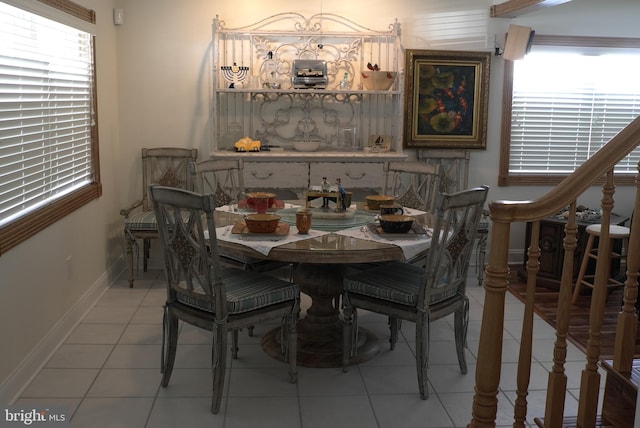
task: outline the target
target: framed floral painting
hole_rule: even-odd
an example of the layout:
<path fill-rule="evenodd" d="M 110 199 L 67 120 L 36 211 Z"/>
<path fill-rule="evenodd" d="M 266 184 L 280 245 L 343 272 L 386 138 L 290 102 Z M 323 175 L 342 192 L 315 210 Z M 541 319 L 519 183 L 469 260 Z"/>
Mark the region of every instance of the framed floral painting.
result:
<path fill-rule="evenodd" d="M 419 50 L 406 49 L 406 62 L 404 134 L 403 147 L 408 148 L 449 148 L 486 149 L 489 75 L 491 52 Z"/>

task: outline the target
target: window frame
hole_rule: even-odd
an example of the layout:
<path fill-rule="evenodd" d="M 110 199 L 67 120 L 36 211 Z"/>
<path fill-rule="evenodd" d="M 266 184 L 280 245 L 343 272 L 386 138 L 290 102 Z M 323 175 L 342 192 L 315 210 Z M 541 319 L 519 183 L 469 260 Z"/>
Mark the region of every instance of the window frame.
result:
<path fill-rule="evenodd" d="M 26 214 L 0 227 L 0 255 L 23 242 L 102 195 L 102 186 L 100 178 L 100 171 L 98 127 L 98 109 L 95 35 L 85 29 L 80 30 L 91 34 L 92 62 L 92 93 L 93 125 L 90 130 L 91 140 L 90 144 L 91 150 L 92 178 L 89 183 Z M 95 12 L 68 0 L 35 0 L 38 2 L 94 25 L 96 21 Z M 48 19 L 68 25 L 69 23 L 24 7 L 24 6 L 13 1 L 6 1 L 6 3 L 31 13 L 43 16 Z"/>
<path fill-rule="evenodd" d="M 504 60 L 504 67 L 501 126 L 500 156 L 498 186 L 521 185 L 556 185 L 566 178 L 568 174 L 509 174 L 513 91 L 514 61 Z M 640 38 L 597 37 L 577 36 L 535 35 L 533 45 L 583 48 L 587 47 L 600 48 L 640 48 Z M 634 185 L 636 174 L 616 173 L 616 185 Z"/>

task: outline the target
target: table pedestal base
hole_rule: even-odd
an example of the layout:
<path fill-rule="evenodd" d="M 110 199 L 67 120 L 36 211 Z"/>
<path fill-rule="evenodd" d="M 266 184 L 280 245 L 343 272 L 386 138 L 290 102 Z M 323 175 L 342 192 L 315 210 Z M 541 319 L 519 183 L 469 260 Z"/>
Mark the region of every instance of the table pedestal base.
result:
<path fill-rule="evenodd" d="M 325 368 L 342 366 L 343 330 L 337 306 L 342 289 L 342 280 L 344 272 L 344 266 L 339 264 L 299 264 L 294 273 L 294 282 L 300 285 L 302 291 L 311 297 L 311 305 L 305 317 L 298 322 L 298 337 L 297 362 L 299 366 Z M 379 352 L 378 340 L 374 335 L 363 328 L 359 328 L 358 341 L 358 351 L 355 357 L 351 358 L 349 364 L 357 364 L 368 360 Z M 263 349 L 268 355 L 280 360 L 285 360 L 281 350 L 281 332 L 279 327 L 265 334 L 261 341 Z"/>
<path fill-rule="evenodd" d="M 301 330 L 299 323 L 298 333 L 297 366 L 320 368 L 342 367 L 342 328 L 332 330 L 330 336 L 336 338 L 330 341 L 320 341 L 308 331 Z M 358 338 L 359 336 L 358 350 L 356 356 L 350 359 L 349 365 L 359 364 L 372 358 L 379 352 L 379 345 L 376 336 L 364 329 L 360 328 Z M 284 361 L 284 356 L 281 351 L 281 329 L 278 327 L 266 333 L 263 337 L 261 343 L 263 349 L 268 355 L 281 361 Z M 324 338 L 328 339 L 328 335 Z"/>

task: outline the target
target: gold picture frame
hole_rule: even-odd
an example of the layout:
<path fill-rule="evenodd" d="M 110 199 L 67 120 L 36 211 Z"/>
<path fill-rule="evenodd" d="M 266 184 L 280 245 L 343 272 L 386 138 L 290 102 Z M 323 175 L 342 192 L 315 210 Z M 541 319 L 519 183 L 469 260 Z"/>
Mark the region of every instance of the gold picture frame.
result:
<path fill-rule="evenodd" d="M 406 49 L 405 107 L 403 148 L 447 148 L 486 149 L 489 77 L 491 52 L 420 50 Z"/>

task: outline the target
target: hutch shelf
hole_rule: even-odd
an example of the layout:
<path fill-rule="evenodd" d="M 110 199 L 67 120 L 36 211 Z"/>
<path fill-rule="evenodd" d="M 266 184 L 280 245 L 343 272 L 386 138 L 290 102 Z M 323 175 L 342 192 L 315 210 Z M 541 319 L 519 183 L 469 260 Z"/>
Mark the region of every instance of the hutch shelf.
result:
<path fill-rule="evenodd" d="M 260 140 L 264 149 L 308 156 L 293 149 L 293 142 L 319 141 L 318 153 L 333 153 L 335 157 L 344 152 L 356 153 L 364 160 L 371 157 L 373 162 L 379 161 L 378 156 L 387 152 L 402 152 L 401 129 L 402 93 L 404 74 L 400 67 L 403 62 L 400 40 L 400 24 L 396 21 L 383 31 L 372 30 L 343 17 L 332 14 L 317 14 L 308 18 L 296 13 L 289 12 L 275 15 L 244 27 L 230 28 L 218 16 L 213 21 L 212 72 L 213 158 L 221 153 L 234 151 L 233 144 L 242 137 Z M 296 76 L 295 61 L 322 61 L 326 66 L 323 84 L 299 88 L 291 79 Z M 376 65 L 380 70 L 396 73 L 395 81 L 389 90 L 366 90 L 363 84 L 361 71 L 368 69 L 367 64 Z M 355 133 L 355 138 L 343 139 L 346 132 Z"/>

